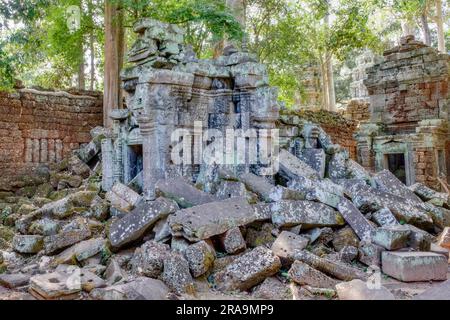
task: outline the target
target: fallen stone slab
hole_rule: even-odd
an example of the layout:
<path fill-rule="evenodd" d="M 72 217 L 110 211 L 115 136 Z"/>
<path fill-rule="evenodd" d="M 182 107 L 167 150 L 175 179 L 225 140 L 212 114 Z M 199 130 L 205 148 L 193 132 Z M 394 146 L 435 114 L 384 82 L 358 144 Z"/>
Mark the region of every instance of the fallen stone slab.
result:
<path fill-rule="evenodd" d="M 94 238 L 88 240 L 82 241 L 69 248 L 68 248 L 55 257 L 52 263 L 53 265 L 66 264 L 76 264 L 85 260 L 99 253 L 104 249 L 106 244 L 106 240 L 102 238 Z"/>
<path fill-rule="evenodd" d="M 359 247 L 360 241 L 358 237 L 351 227 L 347 226 L 345 226 L 345 227 L 334 232 L 330 232 L 332 244 L 335 250 L 337 251 L 341 251 L 344 247 L 349 246 Z"/>
<path fill-rule="evenodd" d="M 382 208 L 372 214 L 372 220 L 380 226 L 382 227 L 386 226 L 399 225 L 399 223 L 391 211 L 387 208 Z"/>
<path fill-rule="evenodd" d="M 450 202 L 450 198 L 448 194 L 442 192 L 438 192 L 428 187 L 421 183 L 417 183 L 410 186 L 409 189 L 413 192 L 423 200 L 425 201 L 429 201 L 435 199 L 439 199 L 443 201 L 444 203 L 449 204 Z"/>
<path fill-rule="evenodd" d="M 112 187 L 111 190 L 106 193 L 105 198 L 110 201 L 112 206 L 120 210 L 128 212 L 138 205 L 138 203 L 142 201 L 142 197 L 137 193 L 133 190 L 120 182 L 116 182 Z"/>
<path fill-rule="evenodd" d="M 388 252 L 386 251 L 382 253 L 382 271 L 387 275 L 404 282 L 426 281 L 437 280 L 435 281 L 443 280 L 447 280 L 448 259 L 445 256 L 429 252 Z"/>
<path fill-rule="evenodd" d="M 68 164 L 68 168 L 69 170 L 72 174 L 80 176 L 85 179 L 88 178 L 91 172 L 90 167 L 80 159 L 77 155 L 73 155 L 73 156 L 69 158 Z"/>
<path fill-rule="evenodd" d="M 433 236 L 429 233 L 412 225 L 407 224 L 403 226 L 403 227 L 409 230 L 410 234 L 408 238 L 408 247 L 415 249 L 417 251 L 430 251 L 431 243 L 435 241 L 435 237 Z"/>
<path fill-rule="evenodd" d="M 95 300 L 167 300 L 170 293 L 169 288 L 160 280 L 144 277 L 139 277 L 134 280 L 125 284 L 110 286 L 105 288 L 95 289 L 90 292 L 90 297 Z"/>
<path fill-rule="evenodd" d="M 164 260 L 170 252 L 170 248 L 168 245 L 151 240 L 146 242 L 139 248 L 137 248 L 129 264 L 130 264 L 133 273 L 148 277 L 154 278 L 158 278 L 162 274 L 164 265 Z"/>
<path fill-rule="evenodd" d="M 211 202 L 214 202 L 220 200 L 215 196 L 210 194 L 202 191 L 196 188 L 181 177 L 178 177 L 169 179 L 158 180 L 155 186 L 157 194 L 159 195 L 175 201 L 181 208 L 187 208 Z"/>
<path fill-rule="evenodd" d="M 427 289 L 423 292 L 413 297 L 413 300 L 450 300 L 450 279 L 439 284 L 433 286 Z"/>
<path fill-rule="evenodd" d="M 12 289 L 28 285 L 30 279 L 30 275 L 18 273 L 19 274 L 1 274 L 0 277 L 0 285 L 7 288 Z"/>
<path fill-rule="evenodd" d="M 215 196 L 221 200 L 224 200 L 230 198 L 239 197 L 243 197 L 247 196 L 247 190 L 244 183 L 236 181 L 222 181 L 217 188 L 217 190 L 215 194 Z"/>
<path fill-rule="evenodd" d="M 393 226 L 381 227 L 374 230 L 372 234 L 372 242 L 388 250 L 396 250 L 401 249 L 407 247 L 408 243 L 408 239 L 411 232 L 409 229 L 400 225 L 398 226 Z"/>
<path fill-rule="evenodd" d="M 450 259 L 450 254 L 450 249 L 444 248 L 434 243 L 431 243 L 429 251 L 437 254 L 444 255 L 448 260 L 449 258 Z M 450 260 L 448 261 L 450 264 Z"/>
<path fill-rule="evenodd" d="M 336 153 L 331 156 L 331 158 L 328 163 L 328 177 L 334 181 L 340 179 L 345 179 L 349 177 L 349 173 L 348 169 L 347 162 L 349 158 L 348 153 L 347 151 L 341 151 L 337 153 Z"/>
<path fill-rule="evenodd" d="M 370 239 L 371 234 L 374 228 L 372 226 L 369 222 L 364 216 L 352 202 L 344 198 L 343 197 L 338 205 L 338 211 L 347 222 L 352 228 L 361 240 L 365 240 Z"/>
<path fill-rule="evenodd" d="M 305 149 L 301 151 L 299 155 L 299 159 L 301 160 L 317 172 L 320 178 L 324 178 L 325 174 L 326 166 L 326 155 L 324 150 L 322 149 Z"/>
<path fill-rule="evenodd" d="M 111 225 L 109 230 L 108 237 L 113 248 L 117 249 L 129 244 L 141 238 L 149 228 L 150 228 L 159 220 L 170 215 L 178 210 L 178 207 L 176 203 L 170 200 L 163 198 L 158 198 L 154 201 L 142 202 L 131 212 L 119 220 L 114 221 Z"/>
<path fill-rule="evenodd" d="M 125 282 L 128 278 L 128 276 L 124 270 L 121 267 L 116 257 L 110 259 L 103 275 L 108 285 L 112 285 L 121 283 Z"/>
<path fill-rule="evenodd" d="M 184 255 L 189 264 L 189 268 L 191 272 L 192 276 L 196 278 L 207 273 L 213 266 L 216 255 L 215 251 L 211 244 L 207 243 L 207 242 L 203 240 L 196 243 L 192 244 L 185 250 Z"/>
<path fill-rule="evenodd" d="M 279 258 L 273 254 L 271 250 L 261 246 L 254 249 L 253 250 L 242 255 L 237 258 L 223 270 L 215 275 L 214 279 L 218 289 L 222 291 L 230 291 L 239 290 L 244 291 L 249 289 L 260 283 L 265 279 L 277 273 L 281 267 L 281 263 Z"/>
<path fill-rule="evenodd" d="M 301 224 L 304 228 L 325 227 L 334 227 L 344 225 L 345 223 L 341 215 L 337 211 L 326 205 L 320 203 L 304 200 L 297 201 L 293 200 L 284 200 L 271 204 L 272 218 L 272 222 L 279 227 L 292 227 Z"/>
<path fill-rule="evenodd" d="M 196 291 L 193 279 L 190 273 L 189 264 L 187 260 L 180 254 L 173 253 L 164 259 L 164 267 L 162 277 L 162 279 L 167 286 L 176 294 L 188 294 L 193 295 Z"/>
<path fill-rule="evenodd" d="M 446 227 L 441 233 L 438 238 L 437 244 L 442 247 L 449 249 L 450 249 L 450 227 Z"/>
<path fill-rule="evenodd" d="M 336 209 L 338 209 L 338 206 L 342 199 L 342 197 L 325 191 L 320 189 L 321 188 L 314 188 L 310 190 L 309 190 L 306 195 L 306 200 L 312 201 L 316 201 L 327 205 Z"/>
<path fill-rule="evenodd" d="M 288 150 L 281 149 L 279 155 L 279 159 L 280 173 L 284 176 L 289 179 L 295 179 L 298 177 L 306 177 L 313 180 L 319 180 L 319 174 L 311 167 L 303 161 L 298 158 L 294 155 L 287 151 Z"/>
<path fill-rule="evenodd" d="M 43 238 L 42 236 L 36 235 L 15 235 L 12 241 L 12 244 L 13 248 L 16 252 L 23 253 L 30 253 L 28 254 L 36 253 L 42 250 L 44 245 Z"/>
<path fill-rule="evenodd" d="M 285 265 L 292 264 L 294 260 L 294 256 L 296 251 L 300 251 L 306 248 L 310 240 L 304 237 L 287 231 L 282 231 L 273 244 L 271 248 L 272 252 L 281 259 L 282 264 Z"/>
<path fill-rule="evenodd" d="M 252 297 L 256 299 L 273 300 L 293 300 L 293 294 L 289 286 L 283 283 L 275 277 L 268 277 L 252 292 Z"/>
<path fill-rule="evenodd" d="M 253 192 L 258 195 L 261 200 L 267 202 L 271 202 L 272 200 L 273 194 L 275 190 L 275 186 L 268 181 L 268 180 L 263 177 L 256 175 L 252 173 L 245 173 L 239 177 L 249 191 Z"/>
<path fill-rule="evenodd" d="M 349 282 L 343 282 L 336 285 L 336 289 L 338 296 L 340 300 L 395 300 L 394 296 L 388 289 L 381 285 L 376 287 L 369 286 L 367 282 L 356 279 Z"/>
<path fill-rule="evenodd" d="M 246 248 L 246 243 L 244 238 L 240 230 L 240 228 L 236 227 L 227 231 L 223 234 L 219 236 L 219 239 L 221 243 L 221 245 L 226 253 L 231 254 L 235 254 L 244 251 Z"/>
<path fill-rule="evenodd" d="M 91 232 L 87 226 L 82 228 L 74 230 L 61 231 L 61 232 L 55 235 L 49 236 L 44 238 L 44 250 L 45 254 L 50 255 L 57 253 L 61 250 L 73 245 L 86 239 L 91 236 Z"/>
<path fill-rule="evenodd" d="M 232 198 L 226 200 L 209 203 L 186 209 L 179 210 L 174 214 L 169 217 L 168 221 L 172 231 L 172 236 L 181 236 L 193 242 L 210 238 L 210 237 L 221 234 L 233 228 L 247 225 L 255 220 L 254 208 L 249 204 L 245 198 Z"/>
<path fill-rule="evenodd" d="M 297 251 L 294 258 L 309 265 L 311 267 L 336 278 L 340 280 L 348 281 L 356 279 L 367 280 L 368 277 L 367 274 L 357 269 L 325 258 L 321 258 L 305 250 L 301 251 Z"/>
<path fill-rule="evenodd" d="M 30 278 L 30 286 L 29 290 L 31 294 L 39 299 L 56 299 L 61 298 L 70 299 L 74 299 L 79 297 L 79 293 L 82 289 L 79 277 L 60 272 L 54 272 L 50 273 L 41 275 L 37 275 Z"/>
<path fill-rule="evenodd" d="M 329 288 L 334 289 L 339 282 L 329 277 L 323 273 L 311 267 L 307 264 L 299 261 L 295 261 L 290 269 L 288 273 L 290 278 L 295 282 L 301 285 L 307 285 L 318 288 Z"/>
<path fill-rule="evenodd" d="M 382 190 L 393 194 L 401 197 L 412 203 L 421 203 L 421 199 L 404 184 L 392 173 L 388 170 L 383 170 L 375 174 L 373 178 L 378 188 Z"/>
<path fill-rule="evenodd" d="M 353 246 L 344 246 L 339 252 L 338 256 L 341 261 L 349 264 L 353 262 L 358 256 L 359 252 L 358 253 L 358 248 Z"/>
<path fill-rule="evenodd" d="M 272 216 L 271 204 L 269 203 L 258 203 L 254 205 L 252 205 L 252 206 L 254 210 L 255 221 L 261 222 L 271 220 Z"/>

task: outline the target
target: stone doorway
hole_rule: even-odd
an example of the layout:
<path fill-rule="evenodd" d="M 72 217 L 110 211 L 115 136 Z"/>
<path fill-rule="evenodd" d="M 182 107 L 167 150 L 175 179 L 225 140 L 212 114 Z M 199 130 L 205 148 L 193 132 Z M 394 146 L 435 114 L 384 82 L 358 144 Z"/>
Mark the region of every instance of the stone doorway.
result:
<path fill-rule="evenodd" d="M 405 184 L 407 184 L 407 176 L 406 167 L 405 154 L 403 153 L 393 153 L 391 154 L 385 154 L 385 167 L 390 171 L 401 181 Z"/>
<path fill-rule="evenodd" d="M 143 149 L 141 144 L 136 144 L 138 145 L 129 145 L 128 148 L 128 165 L 126 166 L 125 167 L 127 171 L 126 173 L 125 180 L 127 183 L 134 179 L 143 169 Z"/>

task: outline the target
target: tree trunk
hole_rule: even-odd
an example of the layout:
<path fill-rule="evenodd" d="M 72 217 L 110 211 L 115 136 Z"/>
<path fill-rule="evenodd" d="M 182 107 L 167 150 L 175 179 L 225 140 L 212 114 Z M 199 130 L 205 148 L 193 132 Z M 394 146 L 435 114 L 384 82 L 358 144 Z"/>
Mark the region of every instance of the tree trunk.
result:
<path fill-rule="evenodd" d="M 95 87 L 95 58 L 94 35 L 94 31 L 93 12 L 92 13 L 93 5 L 92 0 L 90 0 L 88 6 L 89 4 L 89 10 L 90 28 L 91 26 L 89 38 L 90 54 L 90 90 L 93 91 Z"/>
<path fill-rule="evenodd" d="M 329 110 L 329 100 L 328 81 L 328 76 L 327 67 L 325 59 L 321 59 L 320 64 L 322 80 L 322 88 L 323 94 L 322 98 L 323 100 L 323 104 L 322 109 L 327 110 Z"/>
<path fill-rule="evenodd" d="M 327 83 L 329 99 L 329 105 L 328 110 L 334 112 L 338 111 L 337 110 L 336 105 L 336 100 L 334 82 L 334 72 L 333 67 L 332 58 L 331 54 L 327 54 L 326 62 L 327 66 Z"/>
<path fill-rule="evenodd" d="M 436 21 L 437 25 L 438 43 L 438 50 L 443 53 L 446 53 L 445 38 L 444 26 L 443 17 L 443 10 L 442 1 L 440 0 L 435 0 L 436 10 Z"/>
<path fill-rule="evenodd" d="M 244 0 L 226 0 L 226 5 L 231 11 L 234 17 L 241 26 L 243 30 L 245 30 L 246 22 L 246 1 Z M 223 43 L 219 43 L 218 46 L 219 44 L 218 50 L 222 45 L 222 49 L 228 46 L 236 43 L 231 42 L 233 41 L 224 40 Z M 244 42 L 247 39 L 243 39 Z"/>
<path fill-rule="evenodd" d="M 83 46 L 80 47 L 82 47 L 81 51 L 81 55 L 80 59 L 81 59 L 79 66 L 78 75 L 78 89 L 81 90 L 85 90 L 85 70 L 84 61 L 85 63 L 84 55 L 84 51 Z"/>
<path fill-rule="evenodd" d="M 421 16 L 422 34 L 423 32 L 424 43 L 429 46 L 431 46 L 431 34 L 429 26 L 427 17 L 425 11 Z"/>
<path fill-rule="evenodd" d="M 402 28 L 402 32 L 403 36 L 415 35 L 415 29 L 413 24 L 411 20 L 409 19 L 404 19 L 401 23 Z"/>
<path fill-rule="evenodd" d="M 120 71 L 123 63 L 124 49 L 124 40 L 123 15 L 118 5 L 112 3 L 111 0 L 105 0 L 105 46 L 104 79 L 104 97 L 103 101 L 104 119 L 104 126 L 109 128 L 112 124 L 112 121 L 109 116 L 111 110 L 121 108 L 122 104 L 121 101 L 122 97 L 120 85 Z"/>

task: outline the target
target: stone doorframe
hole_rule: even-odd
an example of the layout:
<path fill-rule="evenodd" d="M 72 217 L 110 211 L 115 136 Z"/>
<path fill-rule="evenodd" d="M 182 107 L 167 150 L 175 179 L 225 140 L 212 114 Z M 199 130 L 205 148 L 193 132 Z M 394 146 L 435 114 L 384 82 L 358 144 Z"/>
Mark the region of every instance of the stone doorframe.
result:
<path fill-rule="evenodd" d="M 386 155 L 393 154 L 404 154 L 405 163 L 406 185 L 411 185 L 415 183 L 415 172 L 413 158 L 413 153 L 411 144 L 406 142 L 394 141 L 396 140 L 381 141 L 377 139 L 374 143 L 375 159 L 375 169 L 377 172 L 385 169 L 389 170 L 387 159 Z"/>

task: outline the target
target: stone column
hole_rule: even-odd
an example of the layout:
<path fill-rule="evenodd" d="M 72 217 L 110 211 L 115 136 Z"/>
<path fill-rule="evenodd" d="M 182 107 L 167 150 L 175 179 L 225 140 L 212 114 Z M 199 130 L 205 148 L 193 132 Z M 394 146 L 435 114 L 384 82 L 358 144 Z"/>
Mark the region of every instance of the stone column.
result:
<path fill-rule="evenodd" d="M 143 158 L 143 186 L 144 196 L 146 200 L 153 200 L 156 198 L 155 189 L 155 185 L 158 180 L 164 178 L 164 172 L 162 169 L 163 165 L 161 162 L 160 151 L 156 129 L 155 121 L 155 117 L 147 114 L 138 117 L 137 121 L 138 121 L 142 138 Z"/>
<path fill-rule="evenodd" d="M 102 189 L 105 191 L 109 191 L 112 187 L 114 182 L 113 169 L 113 160 L 114 156 L 113 145 L 111 138 L 104 138 L 101 143 L 102 165 Z"/>

